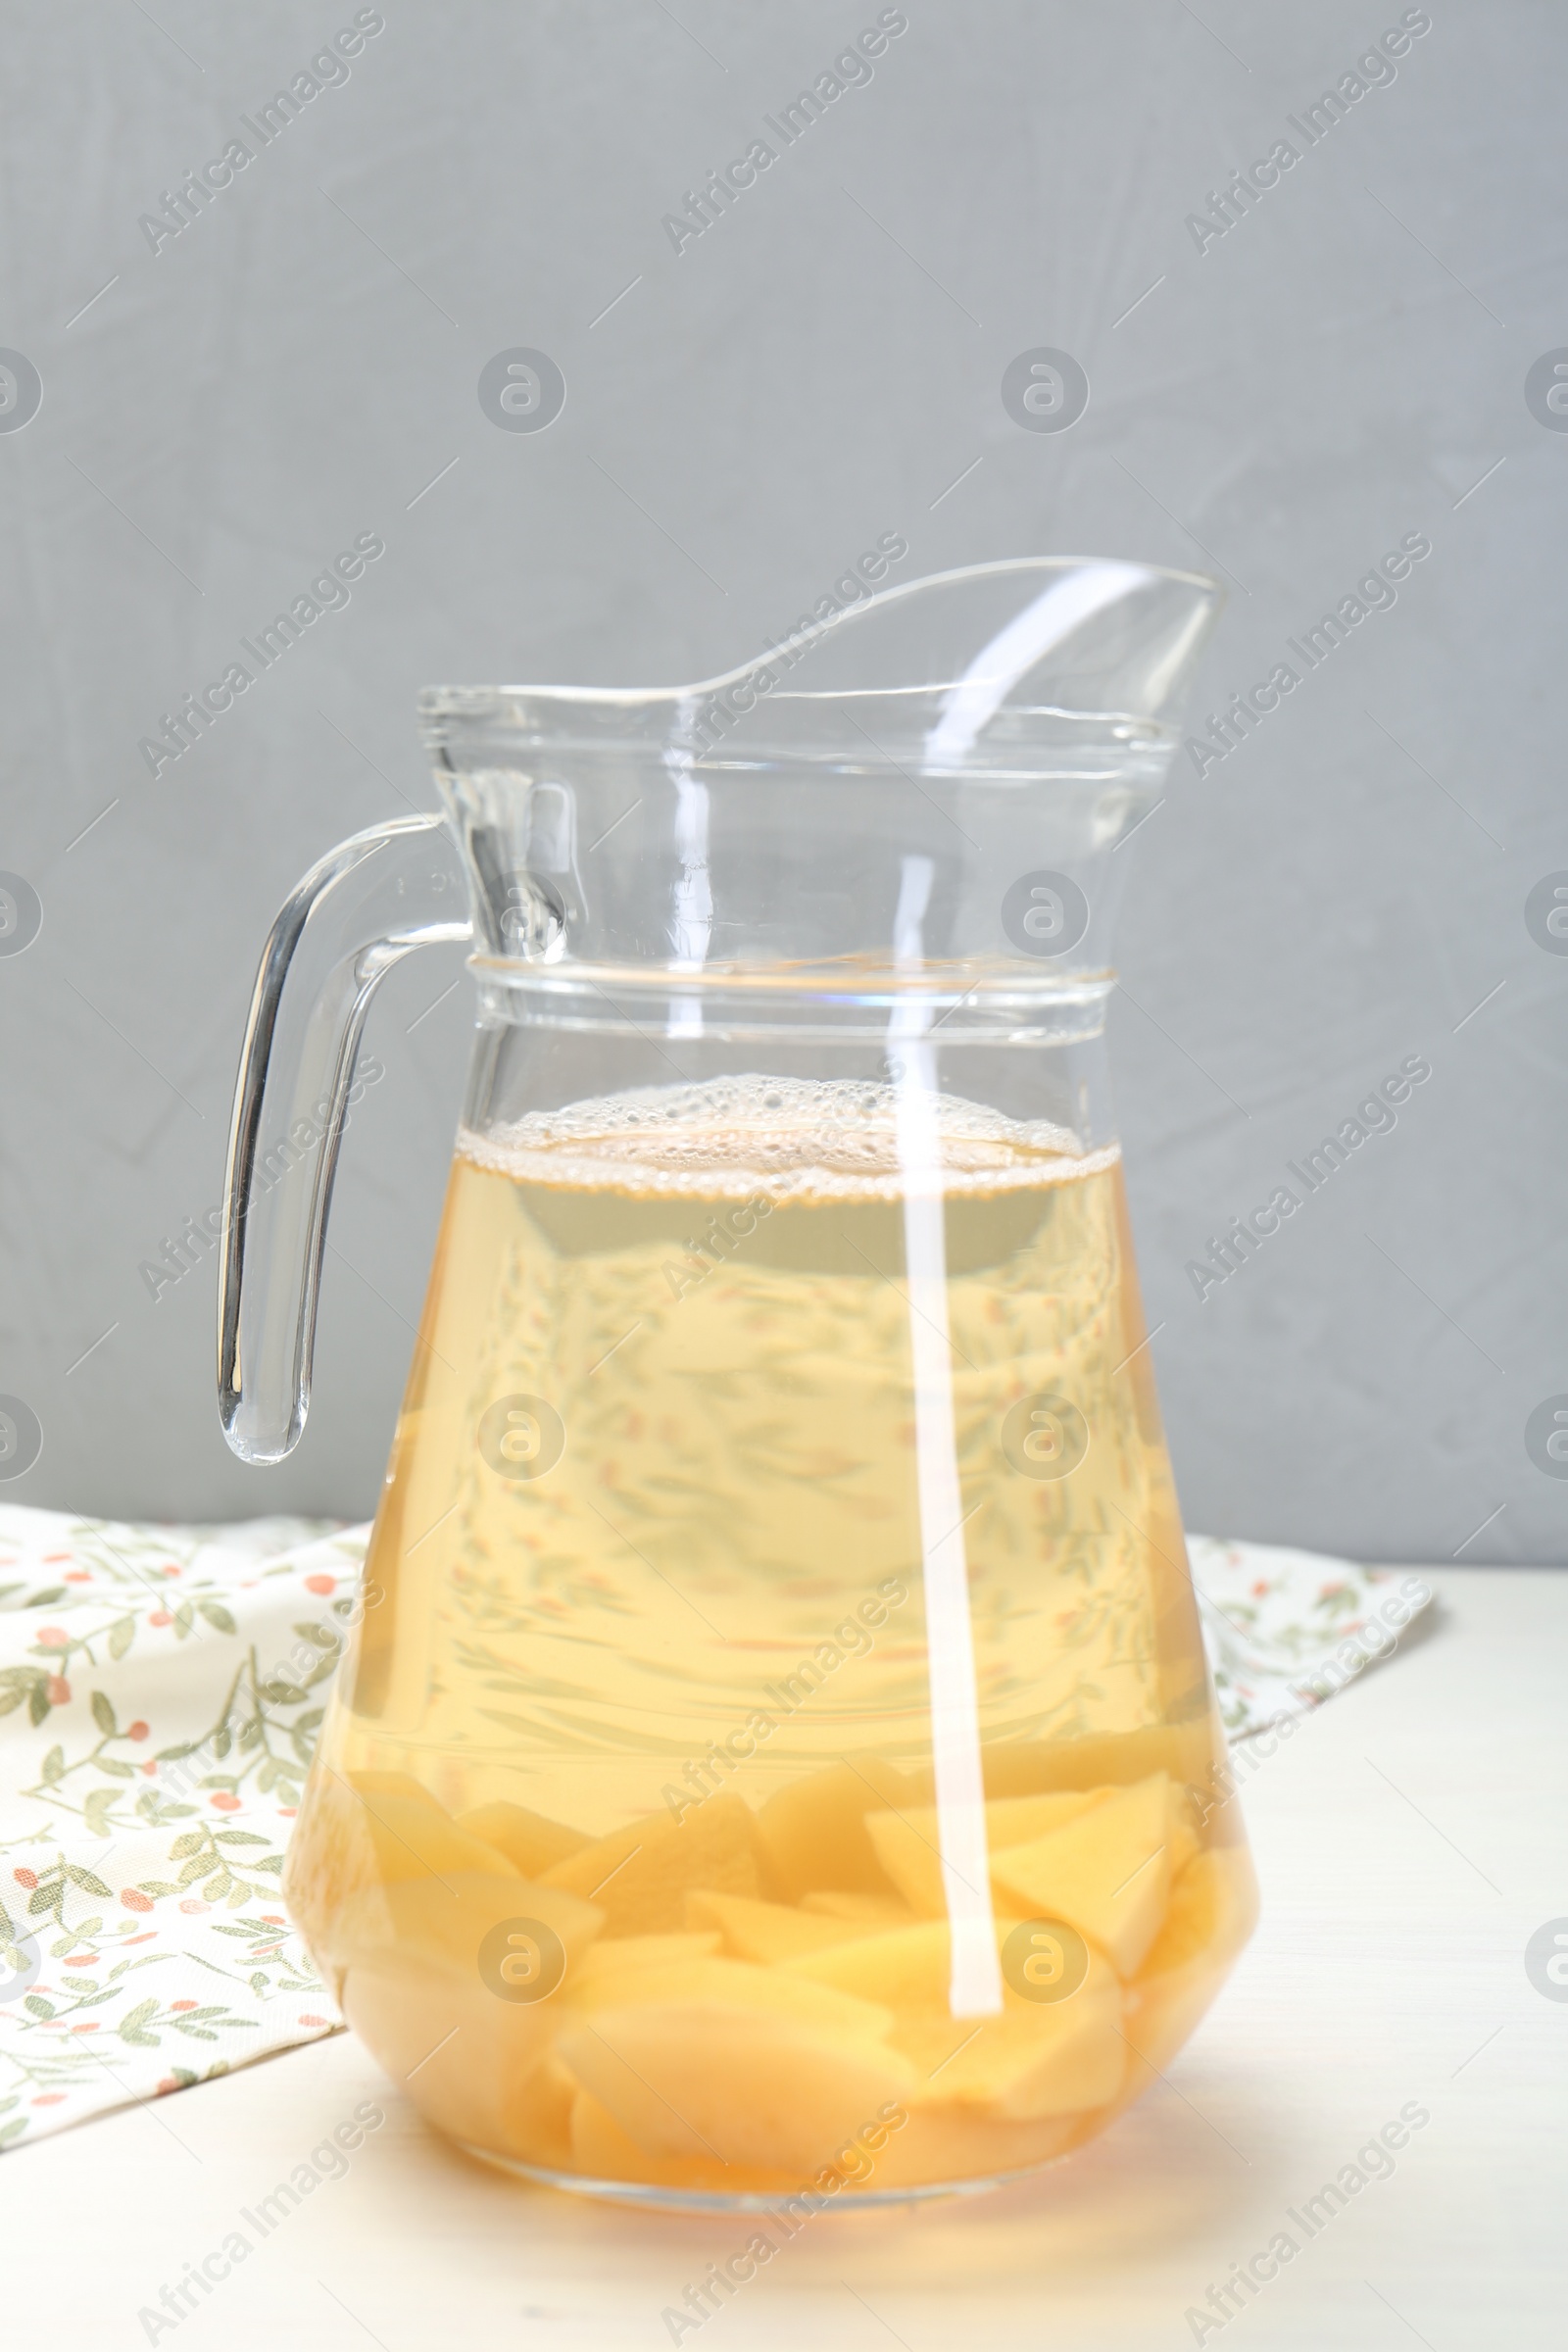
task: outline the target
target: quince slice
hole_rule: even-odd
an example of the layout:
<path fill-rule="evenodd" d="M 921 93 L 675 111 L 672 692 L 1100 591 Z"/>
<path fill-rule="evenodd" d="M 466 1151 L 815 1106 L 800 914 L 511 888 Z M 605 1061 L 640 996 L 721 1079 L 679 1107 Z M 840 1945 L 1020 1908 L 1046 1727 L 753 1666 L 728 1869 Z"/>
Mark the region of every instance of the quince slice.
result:
<path fill-rule="evenodd" d="M 1022 1917 L 1060 1917 L 1110 1955 L 1123 1977 L 1133 1976 L 1152 1944 L 1164 1915 L 1170 1885 L 1170 1781 L 1163 1771 L 1129 1787 L 1110 1790 L 1087 1810 L 1041 1838 L 992 1853 L 991 1878 L 1002 1906 Z"/>
<path fill-rule="evenodd" d="M 566 1988 L 571 2001 L 586 2002 L 601 1998 L 637 1999 L 639 1987 L 653 1969 L 663 1973 L 682 1964 L 717 1954 L 721 1937 L 715 1928 L 703 1931 L 612 1938 L 596 1944 L 587 1953 Z"/>
<path fill-rule="evenodd" d="M 933 1806 L 900 1812 L 879 1810 L 866 1815 L 865 1827 L 881 1867 L 913 1910 L 926 1918 L 946 1917 L 947 1906 L 940 1855 L 938 1812 Z M 992 1852 L 1033 1840 L 1052 1832 L 1100 1801 L 1104 1791 L 1054 1791 L 1043 1795 L 996 1799 L 985 1804 L 987 1843 Z"/>
<path fill-rule="evenodd" d="M 895 2105 L 912 2089 L 915 2072 L 909 2061 L 883 2041 L 728 2000 L 704 1988 L 694 1997 L 652 1998 L 639 2006 L 599 2010 L 564 2027 L 556 2049 L 583 2087 L 647 2153 L 801 2174 L 827 2163 L 883 2105 Z M 741 1962 L 697 1962 L 697 1970 L 742 1970 Z"/>
<path fill-rule="evenodd" d="M 603 1927 L 603 1912 L 568 1892 L 524 1880 L 518 1874 L 473 1871 L 402 1883 L 384 1889 L 385 1914 L 393 1945 L 448 1962 L 480 1983 L 479 1951 L 487 1935 L 504 1923 L 518 1920 L 536 1921 L 560 1938 L 567 1971 L 578 1967 Z M 497 2007 L 527 2004 L 509 2003 L 492 1994 Z"/>
<path fill-rule="evenodd" d="M 580 1848 L 542 1873 L 543 1884 L 560 1886 L 597 1903 L 605 1912 L 610 1936 L 624 1936 L 681 1930 L 686 1891 L 699 1886 L 751 1896 L 760 1892 L 755 1815 L 736 1794 L 716 1794 L 676 1821 L 667 1811 L 647 1816 Z"/>
<path fill-rule="evenodd" d="M 519 1875 L 511 1862 L 488 1842 L 464 1831 L 431 1797 L 356 1789 L 364 1809 L 365 1824 L 372 1842 L 378 1874 L 384 1886 L 469 1874 L 487 1874 L 514 1879 Z"/>
<path fill-rule="evenodd" d="M 868 1932 L 868 1923 L 814 1914 L 801 1909 L 698 1888 L 686 1896 L 686 1916 L 693 1927 L 718 1929 L 728 1955 L 766 1966 L 842 1943 Z"/>
<path fill-rule="evenodd" d="M 896 1769 L 871 1757 L 858 1766 L 840 1764 L 799 1780 L 771 1795 L 756 1815 L 757 1832 L 775 1890 L 792 1902 L 812 1889 L 836 1889 L 892 1895 L 894 1890 L 875 1854 L 864 1823 L 868 1810 L 906 1805 L 922 1796 L 920 1786 Z"/>
<path fill-rule="evenodd" d="M 603 2008 L 630 2011 L 634 2006 L 710 2003 L 821 2031 L 845 2042 L 884 2040 L 894 2023 L 890 2008 L 831 1985 L 805 1980 L 792 1972 L 699 1952 L 650 1960 L 623 1971 L 617 1958 L 629 1945 L 618 1941 L 601 1946 L 593 1964 L 569 1989 L 572 2007 L 595 2012 Z"/>
<path fill-rule="evenodd" d="M 585 2090 L 577 2089 L 570 2111 L 570 2169 L 589 2178 L 728 2193 L 778 2194 L 797 2185 L 794 2177 L 786 2171 L 725 2165 L 707 2153 L 694 2158 L 653 2154 L 632 2138 L 607 2107 Z"/>
<path fill-rule="evenodd" d="M 508 1875 L 474 1872 L 402 1883 L 345 1904 L 337 1931 L 343 1965 L 340 1998 L 353 2027 L 432 2123 L 461 2140 L 537 2161 L 561 2161 L 573 2082 L 564 2089 L 542 2075 L 564 1999 L 556 1987 L 536 2000 L 514 2000 L 498 1991 L 494 1968 L 481 1966 L 481 1948 L 496 1928 L 523 1920 L 559 1937 L 567 1968 L 577 1967 L 600 1926 L 600 1915 L 577 1897 Z"/>
<path fill-rule="evenodd" d="M 441 2131 L 477 2147 L 520 2154 L 537 2112 L 541 2070 L 549 2054 L 554 2021 L 547 2013 L 553 2004 L 510 2005 L 494 1999 L 476 1978 L 414 1950 L 387 1949 L 352 1960 L 343 1975 L 339 1997 L 349 2024 L 389 2075 L 403 2086 L 423 2115 Z"/>
<path fill-rule="evenodd" d="M 826 1889 L 808 1892 L 801 1899 L 800 1908 L 808 1914 L 874 1929 L 912 1924 L 913 1916 L 907 1906 L 892 1896 Z"/>
<path fill-rule="evenodd" d="M 951 1975 L 951 1936 L 947 1921 L 928 1921 L 863 1936 L 830 1948 L 785 1960 L 781 1965 L 788 1973 L 903 2011 L 939 2010 L 947 2006 Z M 999 1917 L 994 1924 L 999 1944 L 1020 1923 Z"/>
<path fill-rule="evenodd" d="M 1246 1846 L 1213 1847 L 1193 1857 L 1174 1882 L 1164 1921 L 1138 1973 L 1140 1983 L 1178 1969 L 1200 1957 L 1215 1961 L 1231 1961 L 1247 1941 L 1256 1921 L 1258 1905 L 1255 1879 Z"/>
<path fill-rule="evenodd" d="M 456 1815 L 457 1827 L 492 1846 L 525 1877 L 536 1878 L 571 1854 L 586 1847 L 590 1841 L 586 1835 L 510 1801 L 501 1800 Z"/>
<path fill-rule="evenodd" d="M 1190 2036 L 1214 1998 L 1255 1925 L 1258 1908 L 1256 1882 L 1246 1846 L 1216 1847 L 1198 1854 L 1176 1880 L 1163 1925 L 1127 1992 L 1127 2034 L 1136 2054 L 1151 2066 L 1162 2070 Z"/>
<path fill-rule="evenodd" d="M 283 1879 L 284 1899 L 318 1962 L 330 1976 L 343 1936 L 345 1909 L 374 1917 L 381 1888 L 407 1882 L 456 1877 L 470 1872 L 514 1878 L 511 1864 L 491 1846 L 462 1831 L 413 1776 L 391 1773 L 343 1774 L 317 1757 L 302 1817 L 289 1847 Z"/>
<path fill-rule="evenodd" d="M 1119 2092 L 1127 2070 L 1128 2050 L 1121 2033 L 1122 1997 L 1115 1975 L 1104 1960 L 1095 1955 L 1087 1981 L 1074 1994 L 1054 2004 L 1009 1999 L 1004 2013 L 979 2024 L 931 2011 L 901 2019 L 892 2035 L 895 2046 L 914 2061 L 922 2078 L 914 2106 L 956 2104 L 1004 2121 L 1022 2123 L 1082 2113 L 1107 2104 Z"/>

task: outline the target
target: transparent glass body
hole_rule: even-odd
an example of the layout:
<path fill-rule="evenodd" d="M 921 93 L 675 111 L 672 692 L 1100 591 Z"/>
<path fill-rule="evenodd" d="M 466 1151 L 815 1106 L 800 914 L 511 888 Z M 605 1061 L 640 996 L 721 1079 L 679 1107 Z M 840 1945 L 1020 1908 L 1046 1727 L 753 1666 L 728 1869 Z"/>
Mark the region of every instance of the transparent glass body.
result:
<path fill-rule="evenodd" d="M 368 995 L 398 956 L 472 929 L 478 1037 L 429 1290 L 368 1562 L 363 1620 L 327 1717 L 286 1868 L 285 1896 L 354 2026 L 433 2123 L 479 2155 L 590 2194 L 699 2205 L 972 2189 L 1054 2160 L 1106 2126 L 1170 2062 L 1250 1933 L 1256 1897 L 1235 1807 L 1206 1804 L 1223 1754 L 1149 1359 L 1102 1056 L 1114 852 L 1160 789 L 1179 691 L 1219 601 L 1210 582 L 1127 564 L 1033 561 L 914 582 L 704 687 L 642 695 L 519 688 L 432 692 L 422 713 L 447 814 L 359 836 L 301 884 L 263 958 L 236 1102 L 220 1318 L 220 1403 L 236 1451 L 276 1460 L 304 1427 L 317 1280 L 339 1126 Z M 315 1103 L 322 1139 L 280 1169 L 261 1146 Z"/>

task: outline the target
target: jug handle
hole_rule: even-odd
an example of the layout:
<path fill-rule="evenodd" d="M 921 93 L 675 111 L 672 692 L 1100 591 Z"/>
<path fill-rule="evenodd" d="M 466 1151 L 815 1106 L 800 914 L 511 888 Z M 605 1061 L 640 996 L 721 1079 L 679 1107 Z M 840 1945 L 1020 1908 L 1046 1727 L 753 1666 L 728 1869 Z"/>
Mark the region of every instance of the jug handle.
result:
<path fill-rule="evenodd" d="M 295 1447 L 306 1422 L 325 1231 L 341 1137 L 367 1010 L 384 974 L 419 946 L 468 941 L 466 875 L 457 847 L 441 816 L 420 814 L 372 827 L 343 842 L 316 864 L 293 891 L 271 927 L 260 963 L 237 1075 L 224 1195 L 219 1292 L 219 1408 L 225 1439 L 239 1458 L 258 1464 L 279 1462 Z"/>

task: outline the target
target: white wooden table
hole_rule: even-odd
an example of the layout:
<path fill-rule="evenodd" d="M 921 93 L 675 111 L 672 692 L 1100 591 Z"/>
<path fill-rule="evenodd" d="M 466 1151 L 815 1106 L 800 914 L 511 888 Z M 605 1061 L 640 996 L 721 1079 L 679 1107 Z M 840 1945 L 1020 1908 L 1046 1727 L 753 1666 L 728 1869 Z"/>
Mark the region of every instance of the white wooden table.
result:
<path fill-rule="evenodd" d="M 1562 2352 L 1568 2247 L 1568 2007 L 1532 1987 L 1522 1955 L 1534 1930 L 1568 1911 L 1568 1572 L 1434 1570 L 1438 1622 L 1321 1711 L 1258 1772 L 1245 1800 L 1264 1891 L 1264 1922 L 1224 1997 L 1160 2087 L 1100 2143 L 1034 2181 L 985 2198 L 816 2220 L 683 2344 L 823 2352 L 972 2346 L 975 2352 L 1132 2352 L 1223 2340 L 1227 2352 L 1406 2352 L 1419 2338 L 1435 2352 Z M 0 2159 L 0 2222 L 8 2341 L 78 2352 L 148 2342 L 425 2352 L 429 2346 L 655 2348 L 672 2341 L 661 2313 L 750 2234 L 746 2223 L 628 2213 L 515 2184 L 445 2148 L 354 2039 L 340 2035 L 148 2107 L 123 2111 Z M 138 2318 L 364 2100 L 381 2105 L 386 2123 L 178 2324 L 152 2335 Z M 1431 2113 L 1395 2162 L 1310 2238 L 1291 2216 L 1409 2102 Z M 1187 2314 L 1283 2230 L 1301 2250 L 1232 2318 L 1200 2330 Z"/>

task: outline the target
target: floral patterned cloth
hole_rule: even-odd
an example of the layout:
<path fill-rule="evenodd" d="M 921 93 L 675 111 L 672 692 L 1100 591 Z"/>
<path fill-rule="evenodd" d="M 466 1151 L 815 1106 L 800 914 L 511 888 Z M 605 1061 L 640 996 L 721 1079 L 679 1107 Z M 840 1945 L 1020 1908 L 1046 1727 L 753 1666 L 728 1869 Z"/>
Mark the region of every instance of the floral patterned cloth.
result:
<path fill-rule="evenodd" d="M 112 2107 L 172 2090 L 337 2029 L 342 2022 L 282 1908 L 278 1877 L 328 1688 L 352 1619 L 368 1529 L 280 1518 L 218 1527 L 133 1525 L 0 1504 L 0 2147 L 11 2147 Z M 1378 1619 L 1377 1573 L 1304 1554 L 1192 1538 L 1193 1562 L 1226 1725 L 1233 1739 L 1316 1703 L 1323 1667 L 1348 1647 Z"/>
<path fill-rule="evenodd" d="M 1314 1708 L 1368 1666 L 1391 1654 L 1403 1628 L 1433 1600 L 1432 1589 L 1415 1573 L 1371 1569 L 1302 1551 L 1188 1534 L 1187 1544 L 1223 1725 L 1233 1742 Z"/>

